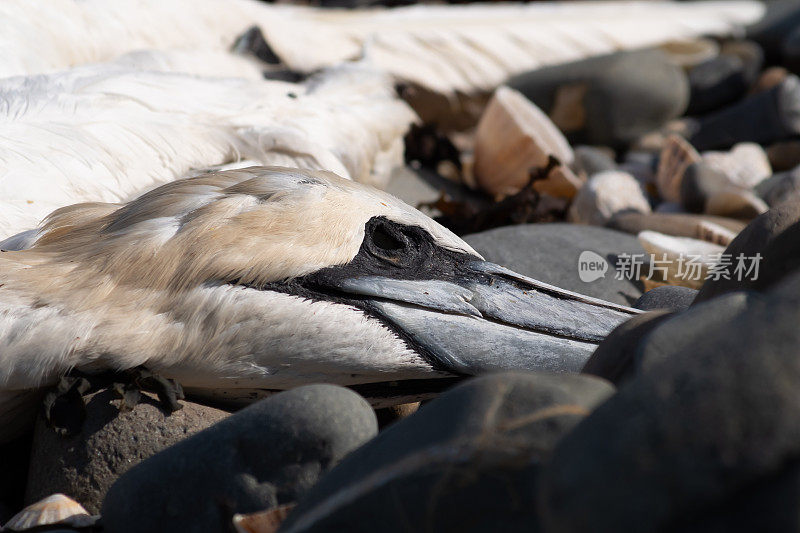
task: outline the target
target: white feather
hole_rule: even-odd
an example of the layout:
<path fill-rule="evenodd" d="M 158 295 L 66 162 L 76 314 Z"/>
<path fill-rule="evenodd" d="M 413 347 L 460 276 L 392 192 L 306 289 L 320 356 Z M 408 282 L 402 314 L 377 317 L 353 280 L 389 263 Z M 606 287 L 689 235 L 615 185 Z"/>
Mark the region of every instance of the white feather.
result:
<path fill-rule="evenodd" d="M 392 167 L 402 162 L 402 138 L 415 114 L 395 96 L 388 79 L 357 64 L 343 66 L 302 85 L 274 81 L 210 78 L 179 74 L 138 71 L 108 63 L 47 75 L 0 79 L 0 238 L 31 228 L 53 209 L 81 201 L 119 202 L 156 185 L 181 177 L 191 170 L 248 159 L 256 163 L 330 170 L 349 178 L 378 185 L 385 184 Z"/>
<path fill-rule="evenodd" d="M 6 0 L 0 3 L 0 76 L 46 72 L 88 62 L 105 61 L 137 49 L 172 49 L 229 50 L 236 37 L 253 24 L 261 27 L 269 45 L 290 68 L 306 73 L 361 56 L 368 42 L 369 59 L 399 80 L 408 81 L 445 93 L 493 89 L 509 76 L 530 69 L 624 49 L 654 45 L 665 41 L 707 34 L 727 34 L 762 17 L 765 8 L 755 0 L 703 2 L 621 1 L 472 5 L 466 6 L 421 5 L 402 8 L 344 11 L 271 4 L 242 0 Z"/>

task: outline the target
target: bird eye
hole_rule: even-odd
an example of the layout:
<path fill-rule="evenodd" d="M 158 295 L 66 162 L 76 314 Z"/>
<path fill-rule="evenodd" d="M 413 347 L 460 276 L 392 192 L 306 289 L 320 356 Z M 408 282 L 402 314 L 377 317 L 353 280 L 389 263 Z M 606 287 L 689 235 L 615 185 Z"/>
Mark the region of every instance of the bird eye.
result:
<path fill-rule="evenodd" d="M 374 228 L 372 235 L 372 240 L 375 246 L 380 249 L 385 251 L 396 252 L 404 248 L 406 243 L 392 235 L 383 225 L 379 225 Z"/>

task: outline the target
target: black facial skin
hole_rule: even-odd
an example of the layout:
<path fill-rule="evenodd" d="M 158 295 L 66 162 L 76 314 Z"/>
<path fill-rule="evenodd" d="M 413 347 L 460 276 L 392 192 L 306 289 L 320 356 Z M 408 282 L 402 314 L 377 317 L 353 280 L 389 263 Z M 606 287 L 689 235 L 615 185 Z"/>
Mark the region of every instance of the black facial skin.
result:
<path fill-rule="evenodd" d="M 294 295 L 314 300 L 334 302 L 344 304 L 358 308 L 372 317 L 379 320 L 436 369 L 444 370 L 439 362 L 424 347 L 414 344 L 404 332 L 385 319 L 376 311 L 369 298 L 337 290 L 340 280 L 358 277 L 377 276 L 408 280 L 440 280 L 457 282 L 467 276 L 467 264 L 478 258 L 465 253 L 448 250 L 436 245 L 429 233 L 419 227 L 403 225 L 389 220 L 384 217 L 373 217 L 365 225 L 365 236 L 359 251 L 352 261 L 344 265 L 325 268 L 305 276 L 282 282 L 274 282 L 257 286 L 240 283 L 232 279 L 231 284 Z"/>

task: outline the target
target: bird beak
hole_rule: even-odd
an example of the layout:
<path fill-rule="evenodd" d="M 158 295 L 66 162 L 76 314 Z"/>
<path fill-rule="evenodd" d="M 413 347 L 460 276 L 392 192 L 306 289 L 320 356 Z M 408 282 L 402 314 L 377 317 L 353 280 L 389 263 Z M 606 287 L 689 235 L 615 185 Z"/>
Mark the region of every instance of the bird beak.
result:
<path fill-rule="evenodd" d="M 641 311 L 567 291 L 519 274 L 493 263 L 475 260 L 451 280 L 406 280 L 376 276 L 341 278 L 336 281 L 335 289 L 358 298 L 363 305 L 389 322 L 399 334 L 421 351 L 437 369 L 456 374 L 469 375 L 502 370 L 518 370 L 579 371 L 601 340 L 617 326 Z"/>

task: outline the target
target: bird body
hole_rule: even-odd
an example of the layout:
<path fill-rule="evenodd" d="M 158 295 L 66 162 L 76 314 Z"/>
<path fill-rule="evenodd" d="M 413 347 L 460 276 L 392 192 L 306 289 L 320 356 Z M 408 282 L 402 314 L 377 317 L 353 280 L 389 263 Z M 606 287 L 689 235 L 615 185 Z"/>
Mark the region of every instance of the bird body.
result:
<path fill-rule="evenodd" d="M 0 415 L 11 416 L 1 402 L 52 383 L 71 369 L 92 372 L 128 369 L 143 365 L 194 390 L 281 389 L 318 381 L 347 385 L 445 377 L 508 368 L 577 370 L 608 331 L 636 311 L 552 288 L 483 261 L 466 243 L 426 216 L 388 194 L 325 172 L 265 166 L 211 173 L 166 184 L 126 204 L 80 204 L 55 211 L 44 224 L 34 245 L 27 249 L 0 253 Z"/>

